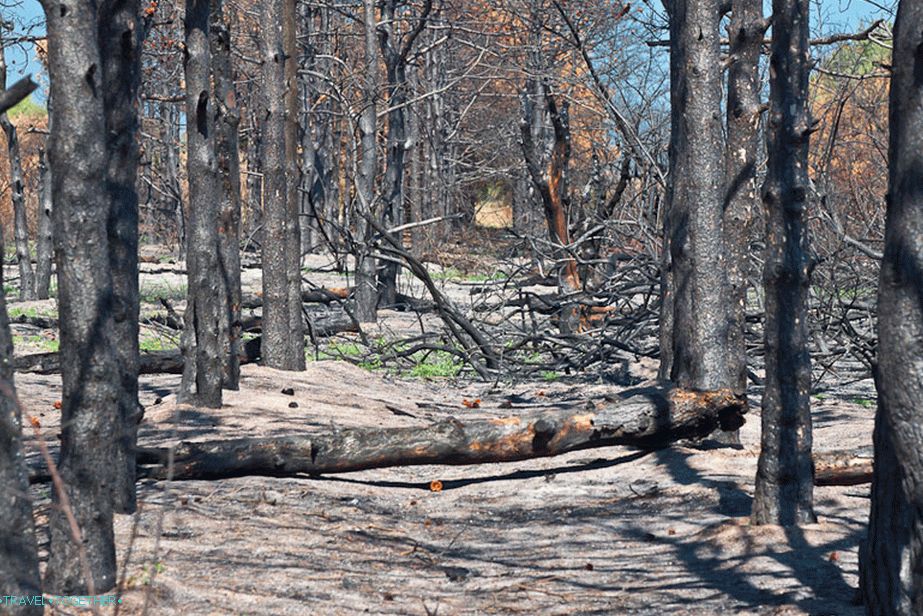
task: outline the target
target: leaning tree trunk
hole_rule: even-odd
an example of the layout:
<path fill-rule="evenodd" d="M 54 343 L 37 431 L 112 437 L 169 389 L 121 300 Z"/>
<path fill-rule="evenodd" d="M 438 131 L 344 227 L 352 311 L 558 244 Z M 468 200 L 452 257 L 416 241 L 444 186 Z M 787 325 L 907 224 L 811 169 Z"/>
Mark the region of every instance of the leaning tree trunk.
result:
<path fill-rule="evenodd" d="M 289 199 L 289 192 L 296 189 L 297 177 L 288 177 L 288 153 L 286 142 L 289 137 L 285 118 L 287 97 L 286 90 L 285 43 L 283 22 L 287 19 L 286 0 L 268 0 L 263 3 L 262 50 L 263 57 L 262 78 L 262 103 L 265 118 L 262 131 L 263 211 L 262 257 L 264 306 L 263 311 L 263 359 L 267 366 L 288 370 L 299 370 L 304 368 L 304 356 L 300 293 L 295 298 L 290 292 L 293 282 L 292 251 L 299 251 L 299 236 L 291 230 L 297 230 L 297 211 L 290 211 L 289 205 L 298 201 Z M 292 314 L 297 308 L 299 321 L 295 324 Z M 298 284 L 300 289 L 300 269 L 296 268 Z"/>
<path fill-rule="evenodd" d="M 222 354 L 221 325 L 228 317 L 222 310 L 217 223 L 221 198 L 215 149 L 216 135 L 214 118 L 219 102 L 213 96 L 211 85 L 211 57 L 209 43 L 209 0 L 187 0 L 185 23 L 186 52 L 184 58 L 186 86 L 187 150 L 187 172 L 189 188 L 189 226 L 187 246 L 188 295 L 183 343 L 187 366 L 184 372 L 181 388 L 184 397 L 193 397 L 200 406 L 219 408 L 222 402 Z"/>
<path fill-rule="evenodd" d="M 363 85 L 362 109 L 359 122 L 361 160 L 359 162 L 356 182 L 357 202 L 355 207 L 357 232 L 355 252 L 356 256 L 356 317 L 361 322 L 368 323 L 377 321 L 377 291 L 375 259 L 371 255 L 372 231 L 368 218 L 374 216 L 374 191 L 377 168 L 377 117 L 376 102 L 378 82 L 378 61 L 375 47 L 376 35 L 375 0 L 364 0 L 365 40 L 365 81 Z"/>
<path fill-rule="evenodd" d="M 54 233 L 57 263 L 63 391 L 62 398 L 59 471 L 80 533 L 76 538 L 62 508 L 59 492 L 53 492 L 54 503 L 49 516 L 51 543 L 44 590 L 58 594 L 83 595 L 104 592 L 116 584 L 116 556 L 113 529 L 113 490 L 122 487 L 123 457 L 121 402 L 123 395 L 115 329 L 113 284 L 107 235 L 111 201 L 107 187 L 108 166 L 105 111 L 103 103 L 104 71 L 98 43 L 97 3 L 83 0 L 68 3 L 66 12 L 60 4 L 47 0 L 44 5 L 47 22 L 49 69 L 53 105 L 50 122 L 56 129 L 49 139 L 49 161 L 53 169 Z M 80 561 L 85 556 L 92 579 L 85 579 Z"/>
<path fill-rule="evenodd" d="M 32 508 L 21 441 L 21 414 L 14 387 L 13 347 L 3 286 L 3 274 L 0 266 L 0 535 L 3 539 L 0 543 L 0 596 L 34 597 L 42 594 Z M 17 615 L 40 615 L 44 612 L 42 606 L 13 607 L 11 613 Z"/>
<path fill-rule="evenodd" d="M 671 42 L 671 185 L 669 211 L 669 248 L 671 252 L 673 304 L 671 380 L 681 387 L 706 390 L 728 386 L 727 361 L 727 311 L 722 230 L 723 145 L 721 121 L 720 2 L 716 0 L 674 0 L 670 20 Z"/>
<path fill-rule="evenodd" d="M 218 246 L 219 298 L 222 317 L 219 323 L 223 387 L 234 390 L 239 389 L 240 365 L 238 357 L 241 334 L 241 292 L 240 225 L 241 214 L 238 130 L 240 119 L 231 61 L 231 34 L 224 13 L 222 0 L 212 0 L 210 26 L 213 82 L 216 105 L 215 130 L 216 160 L 219 177 L 220 201 L 218 208 Z"/>
<path fill-rule="evenodd" d="M 923 4 L 901 0 L 894 31 L 890 110 L 889 185 L 884 257 L 881 268 L 878 302 L 879 338 L 876 386 L 879 394 L 874 437 L 875 452 L 868 540 L 860 555 L 861 589 L 867 613 L 879 616 L 909 616 L 923 613 L 923 416 L 923 244 L 923 149 L 920 144 L 923 133 L 923 54 Z"/>
<path fill-rule="evenodd" d="M 767 176 L 763 188 L 763 198 L 767 215 L 767 246 L 764 269 L 765 303 L 765 388 L 762 401 L 762 433 L 752 516 L 754 523 L 789 525 L 811 523 L 816 519 L 813 510 L 812 424 L 810 410 L 811 363 L 808 350 L 807 305 L 810 271 L 809 246 L 805 213 L 810 185 L 808 174 L 808 150 L 811 121 L 807 101 L 810 67 L 809 0 L 773 0 L 772 51 L 770 61 L 770 103 Z"/>
<path fill-rule="evenodd" d="M 20 287 L 19 298 L 23 300 L 35 299 L 35 290 L 33 272 L 28 244 L 28 229 L 24 193 L 24 188 L 22 166 L 17 129 L 11 122 L 5 112 L 0 117 L 0 125 L 6 136 L 10 176 L 11 197 L 14 216 L 14 237 L 20 277 Z M 6 88 L 7 72 L 5 60 L 0 52 L 0 89 Z M 2 40 L 0 40 L 0 50 L 2 50 Z"/>

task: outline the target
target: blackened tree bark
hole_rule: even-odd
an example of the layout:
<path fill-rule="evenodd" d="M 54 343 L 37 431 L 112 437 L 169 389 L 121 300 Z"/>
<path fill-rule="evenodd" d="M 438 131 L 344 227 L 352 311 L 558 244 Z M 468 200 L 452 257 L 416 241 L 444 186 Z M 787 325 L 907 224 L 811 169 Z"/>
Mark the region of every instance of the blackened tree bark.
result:
<path fill-rule="evenodd" d="M 388 102 L 388 112 L 386 164 L 382 202 L 381 221 L 387 229 L 400 224 L 404 203 L 404 183 L 405 157 L 409 144 L 407 136 L 407 108 L 408 96 L 407 63 L 415 42 L 424 29 L 433 5 L 432 0 L 425 0 L 411 30 L 401 37 L 395 28 L 398 8 L 403 3 L 399 0 L 385 0 L 381 5 L 381 24 L 378 28 L 379 45 L 386 69 Z M 400 266 L 392 261 L 385 261 L 381 264 L 378 277 L 379 305 L 390 306 L 397 302 L 397 277 Z"/>
<path fill-rule="evenodd" d="M 287 91 L 284 22 L 287 17 L 286 0 L 267 0 L 263 5 L 261 34 L 262 56 L 262 102 L 264 117 L 262 128 L 263 220 L 264 225 L 262 247 L 263 276 L 262 281 L 264 298 L 262 354 L 265 365 L 286 370 L 300 370 L 304 368 L 304 355 L 300 292 L 295 296 L 292 291 L 296 276 L 300 290 L 300 275 L 299 258 L 292 260 L 292 251 L 300 255 L 300 239 L 297 230 L 297 209 L 290 211 L 290 205 L 298 203 L 297 199 L 289 199 L 289 190 L 295 191 L 297 177 L 290 178 L 293 183 L 290 189 L 287 174 L 290 153 L 287 149 L 288 133 L 286 115 Z M 298 322 L 292 317 L 297 308 Z"/>
<path fill-rule="evenodd" d="M 672 281 L 672 362 L 670 378 L 681 387 L 704 390 L 727 387 L 727 312 L 722 231 L 723 147 L 721 119 L 720 4 L 719 0 L 673 0 L 670 15 L 671 49 L 671 181 L 668 228 Z"/>
<path fill-rule="evenodd" d="M 296 0 L 284 0 L 282 19 L 285 87 L 285 175 L 289 188 L 286 193 L 285 257 L 288 329 L 285 370 L 304 370 L 306 365 L 304 346 L 304 322 L 301 299 L 301 196 L 298 188 L 302 182 L 298 155 L 300 103 L 299 96 L 297 37 L 298 27 Z"/>
<path fill-rule="evenodd" d="M 3 130 L 6 137 L 10 176 L 11 198 L 14 216 L 14 235 L 20 278 L 20 287 L 19 298 L 25 300 L 35 299 L 35 291 L 33 271 L 28 243 L 28 230 L 25 201 L 22 165 L 17 130 L 4 112 L 0 117 L 0 126 Z M 6 88 L 7 69 L 2 50 L 2 40 L 0 40 L 0 89 Z"/>
<path fill-rule="evenodd" d="M 222 370 L 223 386 L 228 389 L 238 390 L 240 374 L 239 349 L 241 333 L 241 270 L 239 249 L 241 208 L 238 130 L 240 119 L 231 61 L 231 32 L 224 14 L 223 0 L 212 0 L 210 20 L 211 52 L 215 107 L 216 155 L 220 189 L 220 202 L 218 208 L 218 245 L 219 297 L 223 317 L 218 325 L 222 349 Z"/>
<path fill-rule="evenodd" d="M 138 0 L 103 0 L 100 4 L 98 37 L 103 67 L 103 103 L 105 107 L 107 163 L 106 190 L 109 201 L 108 234 L 109 265 L 112 277 L 112 308 L 114 347 L 118 362 L 121 390 L 118 403 L 121 431 L 119 437 L 118 457 L 111 462 L 122 469 L 116 474 L 119 484 L 112 486 L 114 510 L 118 513 L 131 513 L 136 509 L 135 486 L 135 447 L 140 406 L 138 400 L 139 334 L 138 226 L 139 214 L 136 181 L 139 154 L 136 136 L 138 128 L 137 101 L 141 70 L 140 62 L 141 32 Z"/>
<path fill-rule="evenodd" d="M 113 314 L 113 285 L 108 244 L 110 199 L 107 187 L 108 166 L 105 111 L 103 105 L 105 72 L 98 44 L 97 4 L 89 0 L 44 0 L 49 44 L 48 52 L 52 99 L 57 102 L 52 108 L 51 125 L 57 128 L 49 139 L 49 159 L 53 173 L 54 232 L 58 278 L 61 362 L 63 385 L 59 468 L 82 538 L 75 543 L 65 515 L 57 506 L 50 513 L 51 546 L 45 582 L 46 590 L 60 594 L 87 594 L 91 584 L 98 593 L 112 588 L 116 581 L 116 558 L 112 523 L 114 494 L 124 486 L 119 474 L 123 472 L 123 435 L 120 405 L 123 394 Z M 85 550 L 93 580 L 85 580 L 78 555 Z M 59 504 L 57 491 L 53 499 Z"/>
<path fill-rule="evenodd" d="M 13 347 L 2 281 L 2 268 L 0 268 L 0 535 L 3 539 L 0 543 L 0 596 L 31 597 L 41 595 L 41 586 L 31 500 L 28 491 L 28 481 L 21 441 L 21 413 L 15 396 L 13 367 L 12 363 Z M 40 615 L 44 612 L 41 606 L 12 607 L 12 615 Z"/>
<path fill-rule="evenodd" d="M 923 423 L 923 234 L 923 51 L 923 4 L 901 0 L 895 24 L 890 101 L 889 183 L 884 257 L 881 268 L 878 299 L 879 337 L 876 383 L 879 398 L 874 437 L 875 452 L 868 539 L 860 555 L 861 587 L 867 614 L 909 616 L 923 613 L 923 445 L 920 436 Z"/>
<path fill-rule="evenodd" d="M 209 0 L 187 0 L 185 20 L 185 50 L 187 169 L 189 188 L 189 227 L 187 243 L 188 294 L 183 345 L 186 362 L 181 389 L 183 397 L 203 406 L 217 408 L 222 404 L 222 353 L 221 326 L 228 318 L 222 310 L 217 224 L 221 197 L 215 151 L 216 136 L 214 116 L 217 103 L 213 96 L 210 80 L 211 55 L 209 44 Z"/>
<path fill-rule="evenodd" d="M 762 401 L 762 433 L 752 517 L 754 523 L 792 525 L 814 522 L 813 501 L 812 425 L 810 407 L 811 364 L 808 350 L 807 301 L 811 266 L 805 213 L 809 188 L 808 167 L 808 149 L 811 121 L 807 101 L 810 66 L 810 52 L 808 44 L 809 0 L 773 0 L 767 178 L 762 191 L 767 214 L 767 246 L 764 271 L 765 301 L 765 388 Z"/>
<path fill-rule="evenodd" d="M 356 317 L 361 323 L 375 322 L 377 318 L 377 290 L 375 261 L 371 254 L 371 226 L 365 217 L 374 216 L 375 194 L 375 181 L 378 163 L 377 159 L 376 138 L 377 131 L 378 61 L 376 50 L 376 33 L 375 0 L 364 0 L 365 42 L 365 79 L 363 85 L 362 109 L 359 120 L 360 146 L 361 155 L 356 183 L 357 201 L 357 236 L 355 244 L 356 262 Z"/>
<path fill-rule="evenodd" d="M 48 299 L 52 274 L 53 246 L 52 213 L 53 209 L 52 190 L 52 176 L 48 160 L 47 146 L 41 150 L 39 164 L 39 206 L 38 235 L 36 245 L 36 264 L 35 277 L 36 299 Z"/>
<path fill-rule="evenodd" d="M 747 363 L 745 337 L 745 314 L 750 270 L 749 265 L 749 242 L 754 207 L 759 197 L 756 172 L 759 145 L 760 91 L 759 64 L 762 40 L 767 22 L 762 18 L 762 0 L 733 0 L 729 32 L 731 63 L 728 73 L 727 131 L 725 180 L 724 227 L 726 265 L 729 293 L 728 366 L 729 384 L 737 393 L 745 393 L 747 386 Z"/>
<path fill-rule="evenodd" d="M 559 108 L 547 85 L 542 87 L 543 101 L 537 114 L 528 91 L 522 97 L 523 117 L 520 128 L 523 154 L 533 186 L 540 197 L 550 238 L 556 249 L 558 285 L 561 295 L 565 297 L 580 291 L 581 285 L 575 257 L 567 252 L 570 241 L 568 218 L 570 197 L 567 182 L 567 169 L 571 153 L 570 134 L 567 101 Z M 548 109 L 553 129 L 553 143 L 547 164 L 543 165 L 537 154 L 544 150 L 541 143 L 534 143 L 535 115 L 543 115 L 544 108 Z M 559 329 L 564 333 L 575 333 L 579 328 L 579 311 L 576 303 L 564 299 L 559 317 Z"/>

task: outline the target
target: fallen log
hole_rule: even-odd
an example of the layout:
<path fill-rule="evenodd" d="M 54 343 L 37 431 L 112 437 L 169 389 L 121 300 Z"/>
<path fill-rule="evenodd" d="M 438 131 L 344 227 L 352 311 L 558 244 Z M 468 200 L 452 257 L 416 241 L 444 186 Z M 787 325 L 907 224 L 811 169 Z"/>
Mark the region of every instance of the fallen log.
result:
<path fill-rule="evenodd" d="M 328 304 L 348 299 L 351 289 L 345 288 L 321 288 L 317 289 L 302 290 L 302 303 L 321 303 Z M 252 309 L 262 307 L 263 300 L 261 295 L 248 293 L 243 296 L 241 302 L 241 307 L 245 309 Z"/>
<path fill-rule="evenodd" d="M 872 479 L 873 463 L 873 455 L 871 451 L 854 452 L 850 451 L 835 451 L 831 452 L 822 452 L 814 454 L 815 474 L 815 485 L 822 486 L 849 486 L 870 483 Z"/>
<path fill-rule="evenodd" d="M 164 350 L 140 353 L 139 374 L 183 374 L 183 358 L 180 350 Z M 60 373 L 60 360 L 58 352 L 49 352 L 13 357 L 14 371 L 24 373 L 53 374 Z M 241 364 L 252 363 L 260 358 L 261 338 L 257 337 L 246 341 L 241 345 L 239 357 Z"/>
<path fill-rule="evenodd" d="M 548 411 L 534 415 L 464 422 L 452 417 L 425 426 L 396 428 L 359 428 L 338 430 L 331 434 L 262 438 L 246 438 L 200 442 L 183 442 L 172 448 L 138 450 L 139 476 L 165 480 L 168 475 L 167 463 L 172 452 L 173 467 L 169 475 L 176 480 L 214 479 L 254 475 L 280 477 L 350 472 L 387 467 L 431 464 L 460 465 L 515 461 L 557 455 L 576 450 L 615 445 L 625 445 L 651 449 L 664 447 L 680 439 L 704 438 L 716 429 L 735 430 L 743 424 L 747 401 L 728 390 L 711 392 L 669 391 L 650 388 L 629 392 L 616 402 L 600 410 L 573 413 Z"/>

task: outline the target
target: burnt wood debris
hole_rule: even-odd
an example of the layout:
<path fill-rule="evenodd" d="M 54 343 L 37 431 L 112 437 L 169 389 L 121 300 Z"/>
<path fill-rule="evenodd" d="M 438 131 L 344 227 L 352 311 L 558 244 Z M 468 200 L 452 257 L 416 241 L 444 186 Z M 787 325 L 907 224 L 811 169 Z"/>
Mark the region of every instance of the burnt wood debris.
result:
<path fill-rule="evenodd" d="M 41 614 L 43 606 L 7 598 L 139 592 L 157 606 L 156 564 L 131 561 L 118 516 L 144 519 L 149 490 L 192 491 L 198 482 L 248 477 L 270 483 L 376 470 L 376 479 L 337 479 L 337 490 L 392 488 L 385 469 L 426 465 L 467 466 L 529 461 L 608 447 L 628 447 L 704 502 L 714 496 L 716 527 L 658 544 L 713 594 L 704 603 L 826 613 L 846 606 L 845 586 L 858 579 L 854 608 L 872 616 L 923 615 L 923 2 L 884 0 L 843 13 L 844 28 L 830 26 L 823 0 L 663 0 L 659 3 L 523 0 L 498 3 L 418 0 L 41 0 L 41 16 L 7 1 L 0 25 L 0 346 L 0 613 Z M 232 408 L 256 423 L 263 406 L 238 401 L 293 373 L 344 374 L 350 361 L 355 383 L 318 383 L 345 423 L 275 417 L 272 432 L 221 422 Z M 363 375 L 383 389 L 425 391 L 433 414 L 386 403 L 393 416 L 366 416 L 342 394 L 363 394 Z M 776 528 L 798 559 L 773 561 L 792 570 L 763 589 L 746 577 Z M 725 531 L 728 523 L 747 536 L 747 554 L 732 564 Z M 514 403 L 513 387 L 534 388 L 536 403 Z M 434 403 L 464 390 L 481 396 L 458 405 Z M 661 500 L 642 506 L 646 523 L 661 520 Z M 208 419 L 187 432 L 178 423 L 185 412 Z M 327 404 L 320 394 L 308 401 L 285 399 L 288 409 Z M 833 551 L 815 547 L 825 532 L 840 532 Z M 720 480 L 697 467 L 735 464 Z M 834 592 L 814 586 L 816 577 L 838 578 Z M 849 522 L 857 510 L 868 526 Z"/>

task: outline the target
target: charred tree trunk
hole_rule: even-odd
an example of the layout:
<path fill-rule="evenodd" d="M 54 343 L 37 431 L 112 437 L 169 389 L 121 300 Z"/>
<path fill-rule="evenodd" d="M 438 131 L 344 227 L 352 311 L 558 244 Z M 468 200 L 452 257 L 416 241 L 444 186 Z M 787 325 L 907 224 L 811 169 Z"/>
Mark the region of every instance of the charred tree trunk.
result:
<path fill-rule="evenodd" d="M 286 0 L 267 0 L 263 5 L 263 25 L 261 29 L 263 61 L 262 74 L 262 101 L 264 117 L 262 133 L 263 221 L 264 225 L 262 247 L 264 309 L 263 316 L 264 362 L 267 366 L 287 370 L 300 370 L 304 368 L 303 334 L 300 310 L 300 270 L 296 257 L 292 273 L 292 255 L 299 252 L 299 237 L 297 231 L 297 211 L 291 211 L 289 205 L 298 202 L 290 198 L 289 191 L 295 191 L 295 178 L 286 177 L 289 166 L 287 141 L 290 137 L 286 116 L 287 95 L 285 44 Z M 299 292 L 296 299 L 292 297 L 291 290 L 296 281 Z M 297 309 L 298 323 L 292 324 L 292 316 Z"/>
<path fill-rule="evenodd" d="M 379 45 L 386 69 L 387 78 L 388 110 L 387 147 L 381 222 L 385 228 L 392 228 L 401 224 L 404 205 L 404 195 L 405 157 L 408 147 L 407 124 L 406 120 L 408 96 L 407 63 L 415 41 L 423 31 L 432 8 L 432 0 L 425 0 L 421 12 L 412 29 L 401 39 L 395 31 L 395 21 L 397 17 L 398 0 L 387 0 L 381 5 L 382 16 L 381 25 L 378 29 Z M 392 306 L 397 302 L 397 280 L 399 265 L 391 261 L 384 261 L 380 266 L 378 275 L 379 305 Z"/>
<path fill-rule="evenodd" d="M 14 237 L 20 277 L 20 287 L 19 298 L 23 300 L 30 300 L 35 299 L 35 286 L 28 242 L 28 228 L 25 203 L 22 164 L 17 129 L 11 122 L 5 112 L 0 117 L 0 127 L 5 133 L 7 144 L 7 154 L 9 163 L 11 196 L 14 216 Z M 5 88 L 7 79 L 7 69 L 2 50 L 2 40 L 0 40 L 0 88 Z"/>
<path fill-rule="evenodd" d="M 224 388 L 235 390 L 239 388 L 240 369 L 238 357 L 241 332 L 241 269 L 239 245 L 241 212 L 238 131 L 240 119 L 231 61 L 231 32 L 224 14 L 223 0 L 212 0 L 210 23 L 212 72 L 215 104 L 215 145 L 221 199 L 218 208 L 218 244 L 219 298 L 223 317 L 219 323 L 219 336 L 221 341 L 222 383 Z"/>
<path fill-rule="evenodd" d="M 722 235 L 723 144 L 721 118 L 720 6 L 719 0 L 673 0 L 670 18 L 671 46 L 671 182 L 668 225 L 672 280 L 672 363 L 670 377 L 678 386 L 704 390 L 727 387 L 727 312 Z"/>
<path fill-rule="evenodd" d="M 811 364 L 808 350 L 807 303 L 811 265 L 805 212 L 810 188 L 808 174 L 808 149 L 811 121 L 807 101 L 810 66 L 808 0 L 773 0 L 772 49 L 770 61 L 770 107 L 768 143 L 768 171 L 762 194 L 767 214 L 767 247 L 764 272 L 766 303 L 765 342 L 765 387 L 762 403 L 762 433 L 752 516 L 754 523 L 793 525 L 814 522 L 813 501 L 812 428 L 810 409 Z"/>
<path fill-rule="evenodd" d="M 209 39 L 210 0 L 186 0 L 185 32 L 186 48 L 184 62 L 186 86 L 187 150 L 187 172 L 189 188 L 189 232 L 187 244 L 188 295 L 183 346 L 187 367 L 183 375 L 181 390 L 184 398 L 195 400 L 197 404 L 212 408 L 220 408 L 222 401 L 222 324 L 228 318 L 222 309 L 217 226 L 221 196 L 216 157 L 216 131 L 215 116 L 218 103 L 213 94 L 211 80 L 211 57 Z"/>
<path fill-rule="evenodd" d="M 860 585 L 867 613 L 879 616 L 909 616 L 923 613 L 923 444 L 920 436 L 923 419 L 923 259 L 923 157 L 919 136 L 923 133 L 923 19 L 923 4 L 901 0 L 895 25 L 890 100 L 889 183 L 884 258 L 882 262 L 878 297 L 879 337 L 876 385 L 879 394 L 874 437 L 875 453 L 868 538 L 860 557 Z"/>
<path fill-rule="evenodd" d="M 750 272 L 749 263 L 749 243 L 754 206 L 759 198 L 756 174 L 759 144 L 760 92 L 759 64 L 763 34 L 767 24 L 762 18 L 762 0 L 733 0 L 731 21 L 729 27 L 731 63 L 728 74 L 727 126 L 724 215 L 724 229 L 727 279 L 729 288 L 728 371 L 732 388 L 741 394 L 747 390 L 747 363 L 745 337 L 745 313 Z"/>
<path fill-rule="evenodd" d="M 252 112 L 250 116 L 250 123 L 246 146 L 247 177 L 246 182 L 247 192 L 246 207 L 247 205 L 246 215 L 248 235 L 256 238 L 256 243 L 262 246 L 262 233 L 261 229 L 263 222 L 262 201 L 262 128 L 261 123 L 257 118 L 258 112 Z M 250 91 L 250 100 L 255 104 L 263 104 L 255 101 L 254 93 Z M 250 246 L 245 246 L 244 249 L 250 249 Z"/>
<path fill-rule="evenodd" d="M 12 360 L 13 347 L 3 286 L 3 275 L 0 267 L 0 535 L 3 539 L 0 543 L 0 596 L 35 597 L 42 593 L 31 499 L 28 492 L 28 485 L 21 439 L 21 413 L 15 392 Z M 11 613 L 20 616 L 44 614 L 41 606 L 13 607 Z"/>
<path fill-rule="evenodd" d="M 451 418 L 426 426 L 378 429 L 344 429 L 331 436 L 306 436 L 183 443 L 174 449 L 170 478 L 178 480 L 223 478 L 250 475 L 285 476 L 338 473 L 396 466 L 435 464 L 458 465 L 516 461 L 558 455 L 575 450 L 616 445 L 659 448 L 683 438 L 701 438 L 717 428 L 735 429 L 742 424 L 745 407 L 741 399 L 728 390 L 709 392 L 664 391 L 650 389 L 637 392 L 606 409 L 575 414 L 551 412 L 529 416 L 466 422 Z M 169 449 L 143 451 L 143 464 L 165 465 L 170 458 Z M 146 476 L 166 478 L 168 469 L 163 466 L 147 469 Z"/>
<path fill-rule="evenodd" d="M 543 149 L 543 144 L 534 142 L 533 129 L 536 112 L 528 95 L 522 96 L 523 110 L 523 120 L 521 124 L 522 149 L 532 183 L 542 202 L 548 232 L 555 249 L 559 290 L 563 298 L 580 291 L 581 285 L 575 257 L 569 251 L 570 238 L 568 221 L 569 193 L 567 186 L 567 167 L 571 151 L 567 101 L 560 109 L 546 86 L 542 89 L 544 102 L 540 110 L 547 106 L 553 127 L 553 145 L 544 171 L 538 155 Z M 559 327 L 562 333 L 576 333 L 579 329 L 580 323 L 578 305 L 565 299 L 559 317 Z"/>
<path fill-rule="evenodd" d="M 179 113 L 173 105 L 163 105 L 161 113 L 161 117 L 166 129 L 166 135 L 164 147 L 164 164 L 166 179 L 166 189 L 170 196 L 174 214 L 177 238 L 177 259 L 186 260 L 186 246 L 187 242 L 186 217 L 179 178 L 180 166 L 180 154 Z"/>
<path fill-rule="evenodd" d="M 365 81 L 363 85 L 363 98 L 359 124 L 361 158 L 356 181 L 356 222 L 357 232 L 355 252 L 356 256 L 356 311 L 358 320 L 364 324 L 377 321 L 377 307 L 378 299 L 375 261 L 371 254 L 372 228 L 367 218 L 375 216 L 375 182 L 378 166 L 376 145 L 377 129 L 378 63 L 376 49 L 376 35 L 375 0 L 364 0 L 365 42 Z"/>
<path fill-rule="evenodd" d="M 39 164 L 39 206 L 38 235 L 36 249 L 36 266 L 35 277 L 36 299 L 48 299 L 52 274 L 53 246 L 52 214 L 53 210 L 52 189 L 52 175 L 48 160 L 47 146 L 41 150 Z"/>
<path fill-rule="evenodd" d="M 297 19 L 296 0 L 284 0 L 283 11 L 283 44 L 285 87 L 285 178 L 289 188 L 286 192 L 285 212 L 286 220 L 284 237 L 288 332 L 285 352 L 286 358 L 284 366 L 275 366 L 289 370 L 304 370 L 306 366 L 304 350 L 304 329 L 301 308 L 301 240 L 300 223 L 301 215 L 299 187 L 302 183 L 297 150 L 299 139 L 299 119 L 300 111 L 297 50 Z"/>
<path fill-rule="evenodd" d="M 136 507 L 134 474 L 136 441 L 140 407 L 138 399 L 139 339 L 139 301 L 138 233 L 139 211 L 136 183 L 139 154 L 136 136 L 138 130 L 137 101 L 141 75 L 141 26 L 138 17 L 140 11 L 138 0 L 104 0 L 100 5 L 99 34 L 100 53 L 103 61 L 103 80 L 108 162 L 106 188 L 109 201 L 108 236 L 109 264 L 112 274 L 112 295 L 114 348 L 118 364 L 121 388 L 118 402 L 120 421 L 118 456 L 112 463 L 122 469 L 117 475 L 119 484 L 112 486 L 115 513 L 133 513 Z"/>
<path fill-rule="evenodd" d="M 116 584 L 116 557 L 113 529 L 113 505 L 115 494 L 121 487 L 123 433 L 120 403 L 124 394 L 115 337 L 113 282 L 107 236 L 112 205 L 107 187 L 108 168 L 106 118 L 103 102 L 105 70 L 98 42 L 97 3 L 80 0 L 61 5 L 53 0 L 44 1 L 49 41 L 48 57 L 53 105 L 51 123 L 56 128 L 49 141 L 49 158 L 53 173 L 54 233 L 59 287 L 60 339 L 63 383 L 59 471 L 79 528 L 80 539 L 76 542 L 55 490 L 49 521 L 51 545 L 44 590 L 59 594 L 89 594 L 109 590 Z M 85 553 L 93 580 L 85 580 L 80 556 Z"/>

